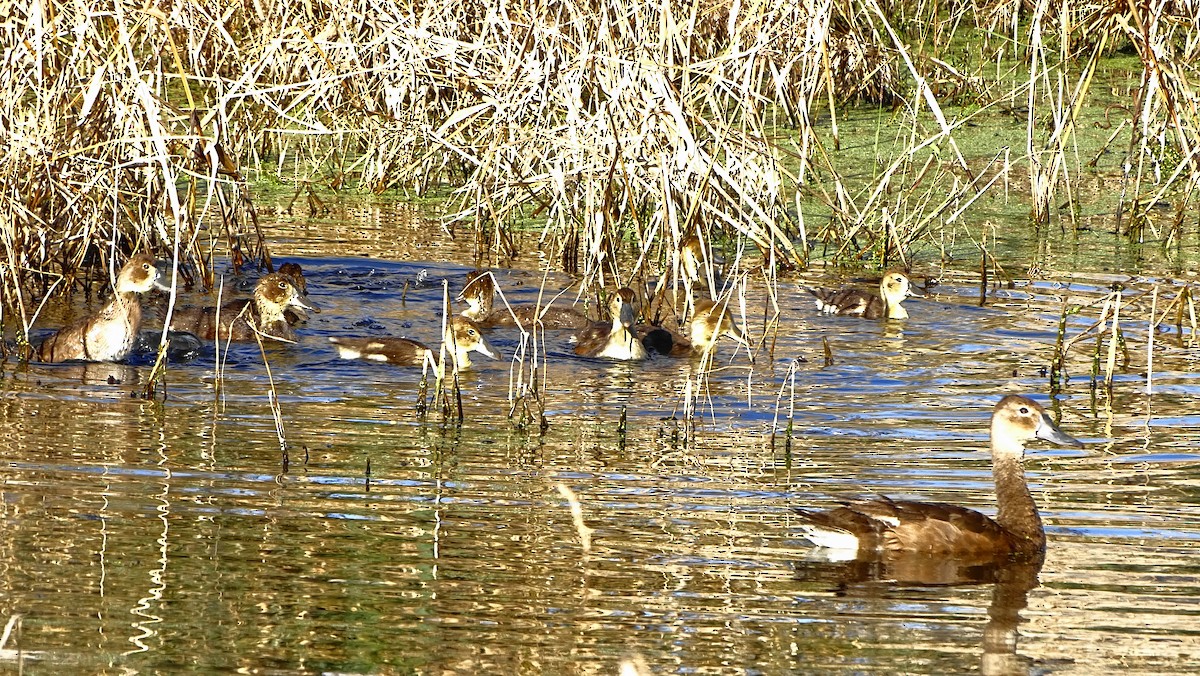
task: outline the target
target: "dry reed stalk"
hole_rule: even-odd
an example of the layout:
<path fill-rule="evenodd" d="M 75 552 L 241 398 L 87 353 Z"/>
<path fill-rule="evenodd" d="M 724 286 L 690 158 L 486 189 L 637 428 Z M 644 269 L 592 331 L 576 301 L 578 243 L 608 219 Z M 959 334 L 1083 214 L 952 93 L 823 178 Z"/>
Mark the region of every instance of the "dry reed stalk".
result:
<path fill-rule="evenodd" d="M 0 650 L 6 650 L 5 646 L 7 646 L 9 639 L 15 636 L 19 638 L 21 631 L 23 615 L 19 613 L 14 613 L 8 619 L 5 625 L 3 633 L 0 636 Z M 15 644 L 18 639 L 14 639 Z"/>
<path fill-rule="evenodd" d="M 268 381 L 268 401 L 273 418 L 283 460 L 284 470 L 286 472 L 288 461 L 287 457 L 288 451 L 282 411 L 275 383 L 263 341 L 265 335 L 258 331 L 251 321 L 251 327 L 261 354 Z"/>
<path fill-rule="evenodd" d="M 460 383 L 460 370 L 458 362 L 454 356 L 457 352 L 456 347 L 453 343 L 456 339 L 449 325 L 452 307 L 450 303 L 449 282 L 443 278 L 443 299 L 440 348 L 437 363 L 432 366 L 435 376 L 434 399 L 435 405 L 440 405 L 443 424 L 452 420 L 457 427 L 464 423 L 464 411 Z"/>
<path fill-rule="evenodd" d="M 209 261 L 198 238 L 202 226 L 227 235 L 236 266 L 247 257 L 266 260 L 259 235 L 238 234 L 247 217 L 244 184 L 230 178 L 237 165 L 223 149 L 211 117 L 200 123 L 194 114 L 203 96 L 191 86 L 190 59 L 175 41 L 177 23 L 197 8 L 191 4 L 168 17 L 156 9 L 133 12 L 120 3 L 103 13 L 84 3 L 55 4 L 51 21 L 45 4 L 8 3 L 6 30 L 0 33 L 0 47 L 8 56 L 0 66 L 0 75 L 14 94 L 0 97 L 0 222 L 4 222 L 0 260 L 6 261 L 0 303 L 21 319 L 22 335 L 37 319 L 36 298 L 72 289 L 94 269 L 103 269 L 113 257 L 147 249 L 170 249 L 201 272 Z M 202 183 L 209 198 L 197 201 Z"/>
<path fill-rule="evenodd" d="M 556 489 L 567 503 L 572 517 L 572 521 L 580 540 L 581 547 L 585 556 L 591 553 L 591 541 L 594 529 L 586 525 L 583 515 L 582 506 L 576 493 L 563 483 L 556 483 Z"/>
<path fill-rule="evenodd" d="M 1156 318 L 1159 290 L 1159 285 L 1156 284 L 1153 288 L 1152 293 L 1152 300 L 1150 314 L 1150 319 L 1147 330 L 1147 341 L 1146 354 L 1147 362 L 1145 394 L 1149 396 L 1153 394 L 1153 387 L 1154 343 L 1158 324 L 1160 320 Z M 1164 318 L 1166 314 L 1164 311 Z"/>
<path fill-rule="evenodd" d="M 795 382 L 800 360 L 794 358 L 790 363 L 777 393 L 770 437 L 770 445 L 774 450 L 776 437 L 779 432 L 779 415 L 785 392 L 789 392 L 785 445 L 785 449 L 790 465 L 791 447 L 794 429 Z"/>

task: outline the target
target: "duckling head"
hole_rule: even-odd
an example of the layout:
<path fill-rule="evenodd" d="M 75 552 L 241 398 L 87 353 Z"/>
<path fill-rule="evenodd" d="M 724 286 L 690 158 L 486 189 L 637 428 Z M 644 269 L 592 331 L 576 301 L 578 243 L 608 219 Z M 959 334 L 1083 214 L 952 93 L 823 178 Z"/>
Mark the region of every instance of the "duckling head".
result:
<path fill-rule="evenodd" d="M 720 336 L 724 335 L 733 339 L 750 350 L 751 346 L 743 331 L 731 314 L 726 303 L 717 304 L 707 300 L 697 301 L 696 312 L 690 324 L 690 336 L 693 347 L 703 352 L 707 352 L 713 347 Z"/>
<path fill-rule="evenodd" d="M 131 258 L 121 269 L 116 280 L 115 290 L 119 294 L 136 294 L 145 293 L 155 288 L 169 292 L 169 287 L 166 282 L 170 274 L 169 262 L 157 261 L 147 253 L 140 253 Z"/>
<path fill-rule="evenodd" d="M 630 287 L 623 287 L 615 292 L 610 300 L 610 310 L 614 319 L 614 326 L 616 321 L 629 330 L 635 323 L 637 310 L 636 307 L 637 297 L 635 292 Z"/>
<path fill-rule="evenodd" d="M 1063 446 L 1082 446 L 1081 442 L 1065 433 L 1055 425 L 1043 407 L 1027 397 L 1016 395 L 1008 395 L 998 402 L 993 411 L 991 425 L 991 434 L 993 454 L 1022 457 L 1026 443 L 1035 439 L 1039 439 Z"/>
<path fill-rule="evenodd" d="M 886 318 L 891 319 L 903 319 L 908 318 L 908 314 L 901 304 L 906 297 L 922 295 L 914 290 L 909 279 L 903 274 L 899 272 L 890 272 L 883 277 L 880 286 L 880 293 L 885 303 L 887 311 Z"/>
<path fill-rule="evenodd" d="M 316 313 L 320 312 L 319 307 L 307 299 L 285 275 L 280 273 L 271 273 L 263 277 L 257 285 L 254 294 L 258 307 L 263 311 L 264 305 L 271 310 L 270 314 L 277 314 L 282 315 L 283 311 L 289 307 Z"/>
<path fill-rule="evenodd" d="M 302 296 L 307 296 L 307 282 L 300 265 L 294 262 L 288 262 L 283 264 L 279 268 L 278 273 L 286 277 Z"/>
<path fill-rule="evenodd" d="M 493 359 L 499 359 L 501 355 L 489 342 L 482 332 L 477 324 L 463 316 L 455 316 L 450 321 L 447 339 L 455 355 L 455 359 L 460 368 L 466 368 L 470 366 L 468 353 L 474 351 Z"/>

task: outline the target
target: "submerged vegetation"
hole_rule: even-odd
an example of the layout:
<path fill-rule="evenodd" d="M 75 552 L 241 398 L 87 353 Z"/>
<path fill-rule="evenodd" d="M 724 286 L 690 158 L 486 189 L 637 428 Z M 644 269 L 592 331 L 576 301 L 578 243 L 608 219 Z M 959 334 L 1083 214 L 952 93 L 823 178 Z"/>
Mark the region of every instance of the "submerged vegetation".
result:
<path fill-rule="evenodd" d="M 252 182 L 277 177 L 315 205 L 323 192 L 351 187 L 449 195 L 446 228 L 472 224 L 480 260 L 502 260 L 515 253 L 514 229 L 537 224 L 545 253 L 590 286 L 634 280 L 673 260 L 688 234 L 737 241 L 760 252 L 770 276 L 781 266 L 805 264 L 814 252 L 841 263 L 908 266 L 917 247 L 940 250 L 993 194 L 1027 205 L 1032 223 L 1076 226 L 1090 176 L 1124 236 L 1175 241 L 1196 224 L 1194 200 L 1200 169 L 1195 58 L 1200 47 L 1199 5 L 1179 2 L 898 2 L 806 0 L 798 3 L 684 2 L 601 4 L 562 0 L 522 3 L 384 3 L 350 0 L 312 3 L 5 3 L 0 71 L 8 85 L 0 103 L 0 261 L 3 321 L 27 334 L 44 297 L 111 271 L 115 253 L 150 248 L 174 255 L 186 280 L 211 287 L 215 256 L 270 265 L 268 242 L 257 225 Z M 847 111 L 871 110 L 875 138 L 847 138 Z M 1022 130 L 1008 143 L 972 130 L 1000 118 Z M 1096 84 L 1108 58 L 1123 65 L 1108 89 Z M 1173 217 L 1165 225 L 1149 216 L 1166 203 Z M 982 242 L 988 233 L 965 229 L 963 238 Z"/>

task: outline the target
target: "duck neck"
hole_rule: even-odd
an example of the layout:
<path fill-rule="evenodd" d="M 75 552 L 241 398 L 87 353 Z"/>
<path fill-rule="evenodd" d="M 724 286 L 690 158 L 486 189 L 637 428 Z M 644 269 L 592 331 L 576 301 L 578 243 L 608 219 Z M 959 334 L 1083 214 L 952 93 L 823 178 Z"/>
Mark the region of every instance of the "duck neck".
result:
<path fill-rule="evenodd" d="M 456 367 L 461 370 L 470 368 L 472 365 L 471 361 L 469 357 L 470 350 L 464 349 L 460 346 L 455 346 L 453 351 Z"/>
<path fill-rule="evenodd" d="M 275 303 L 260 298 L 256 298 L 255 308 L 260 325 L 265 326 L 272 325 L 278 322 L 285 321 L 284 309 Z"/>
<path fill-rule="evenodd" d="M 119 320 L 123 318 L 136 327 L 140 325 L 141 311 L 139 294 L 127 291 L 115 293 L 112 298 L 102 310 L 100 316 L 106 320 Z"/>
<path fill-rule="evenodd" d="M 885 293 L 882 297 L 885 307 L 887 319 L 907 319 L 909 316 L 907 312 L 902 306 L 903 297 L 895 298 L 889 298 Z"/>
<path fill-rule="evenodd" d="M 447 352 L 451 355 L 455 368 L 460 370 L 469 369 L 472 364 L 469 355 L 472 351 L 453 338 L 452 332 L 447 332 L 444 339 L 446 343 Z"/>
<path fill-rule="evenodd" d="M 647 354 L 641 342 L 627 326 L 619 318 L 614 320 L 604 348 L 600 355 L 618 359 L 632 359 L 636 360 L 645 359 Z"/>
<path fill-rule="evenodd" d="M 996 521 L 1018 539 L 1018 547 L 1023 550 L 1038 550 L 1045 546 L 1045 532 L 1038 511 L 1028 487 L 1022 463 L 1022 449 L 1007 449 L 993 447 L 993 468 L 997 497 L 998 509 Z"/>
<path fill-rule="evenodd" d="M 711 322 L 712 317 L 708 316 L 709 317 L 699 318 L 693 321 L 690 328 L 690 337 L 693 349 L 699 352 L 707 352 L 712 348 L 716 341 L 717 332 Z"/>

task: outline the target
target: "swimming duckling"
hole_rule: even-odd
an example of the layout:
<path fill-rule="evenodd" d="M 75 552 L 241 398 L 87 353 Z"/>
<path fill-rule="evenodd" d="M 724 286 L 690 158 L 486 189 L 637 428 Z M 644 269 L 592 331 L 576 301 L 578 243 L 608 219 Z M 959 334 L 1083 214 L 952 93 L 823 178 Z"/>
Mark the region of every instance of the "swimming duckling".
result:
<path fill-rule="evenodd" d="M 98 362 L 123 360 L 128 357 L 136 341 L 141 323 L 142 313 L 140 296 L 154 288 L 169 290 L 163 281 L 170 274 L 164 270 L 166 263 L 156 261 L 148 254 L 143 253 L 134 256 L 122 267 L 117 276 L 113 296 L 102 309 L 61 329 L 44 340 L 33 354 L 36 359 L 45 362 L 59 362 L 73 360 Z"/>
<path fill-rule="evenodd" d="M 188 307 L 177 310 L 172 318 L 170 331 L 186 331 L 206 340 L 213 340 L 218 337 L 223 340 L 248 341 L 255 339 L 255 329 L 267 337 L 291 341 L 296 340 L 296 334 L 285 315 L 287 309 L 292 308 L 319 313 L 319 308 L 300 293 L 290 280 L 282 273 L 271 273 L 261 278 L 256 287 L 252 298 L 231 301 L 221 306 L 219 328 L 217 323 L 218 311 L 216 307 Z"/>
<path fill-rule="evenodd" d="M 977 559 L 1036 555 L 1044 550 L 1046 539 L 1041 519 L 1026 482 L 1022 461 L 1026 442 L 1036 438 L 1062 445 L 1082 445 L 1078 441 L 1062 432 L 1051 420 L 1042 406 L 1024 396 L 1008 395 L 994 407 L 991 419 L 991 448 L 998 507 L 995 520 L 973 510 L 950 504 L 883 499 L 851 503 L 829 511 L 820 512 L 798 509 L 805 537 L 817 546 L 857 552 L 860 558 L 865 555 L 890 556 L 917 553 Z"/>
<path fill-rule="evenodd" d="M 644 360 L 649 356 L 644 345 L 631 330 L 634 324 L 636 295 L 632 289 L 625 287 L 615 292 L 610 299 L 611 324 L 595 323 L 576 334 L 576 342 L 575 353 L 580 356 L 589 357 L 598 357 L 622 360 Z"/>
<path fill-rule="evenodd" d="M 830 314 L 860 316 L 867 319 L 906 319 L 909 315 L 901 304 L 905 297 L 922 295 L 914 290 L 908 278 L 902 273 L 893 271 L 885 275 L 880 284 L 878 295 L 873 295 L 856 288 L 845 288 L 837 290 L 805 288 L 817 298 L 816 304 L 819 311 Z"/>
<path fill-rule="evenodd" d="M 728 336 L 747 348 L 752 363 L 754 358 L 750 345 L 744 333 L 728 309 L 726 300 L 718 304 L 705 298 L 696 302 L 695 313 L 689 325 L 689 337 L 685 338 L 677 333 L 661 327 L 649 327 L 644 331 L 639 325 L 638 332 L 647 350 L 673 357 L 681 357 L 705 354 L 711 352 L 722 335 Z"/>
<path fill-rule="evenodd" d="M 525 327 L 531 326 L 534 321 L 540 322 L 545 329 L 582 329 L 591 325 L 591 321 L 583 314 L 571 308 L 551 304 L 543 306 L 520 305 L 510 308 L 494 308 L 495 285 L 493 276 L 486 271 L 474 271 L 467 274 L 467 282 L 458 297 L 469 306 L 459 314 L 486 328 L 516 326 L 518 321 Z"/>
<path fill-rule="evenodd" d="M 438 361 L 438 353 L 424 344 L 411 339 L 392 337 L 346 337 L 332 336 L 328 339 L 335 345 L 341 357 L 345 359 L 364 359 L 405 366 L 436 365 Z M 478 352 L 492 359 L 497 359 L 501 356 L 489 343 L 477 324 L 462 316 L 455 316 L 450 319 L 447 331 L 447 348 L 459 369 L 468 369 L 473 365 L 468 354 L 473 351 Z"/>

